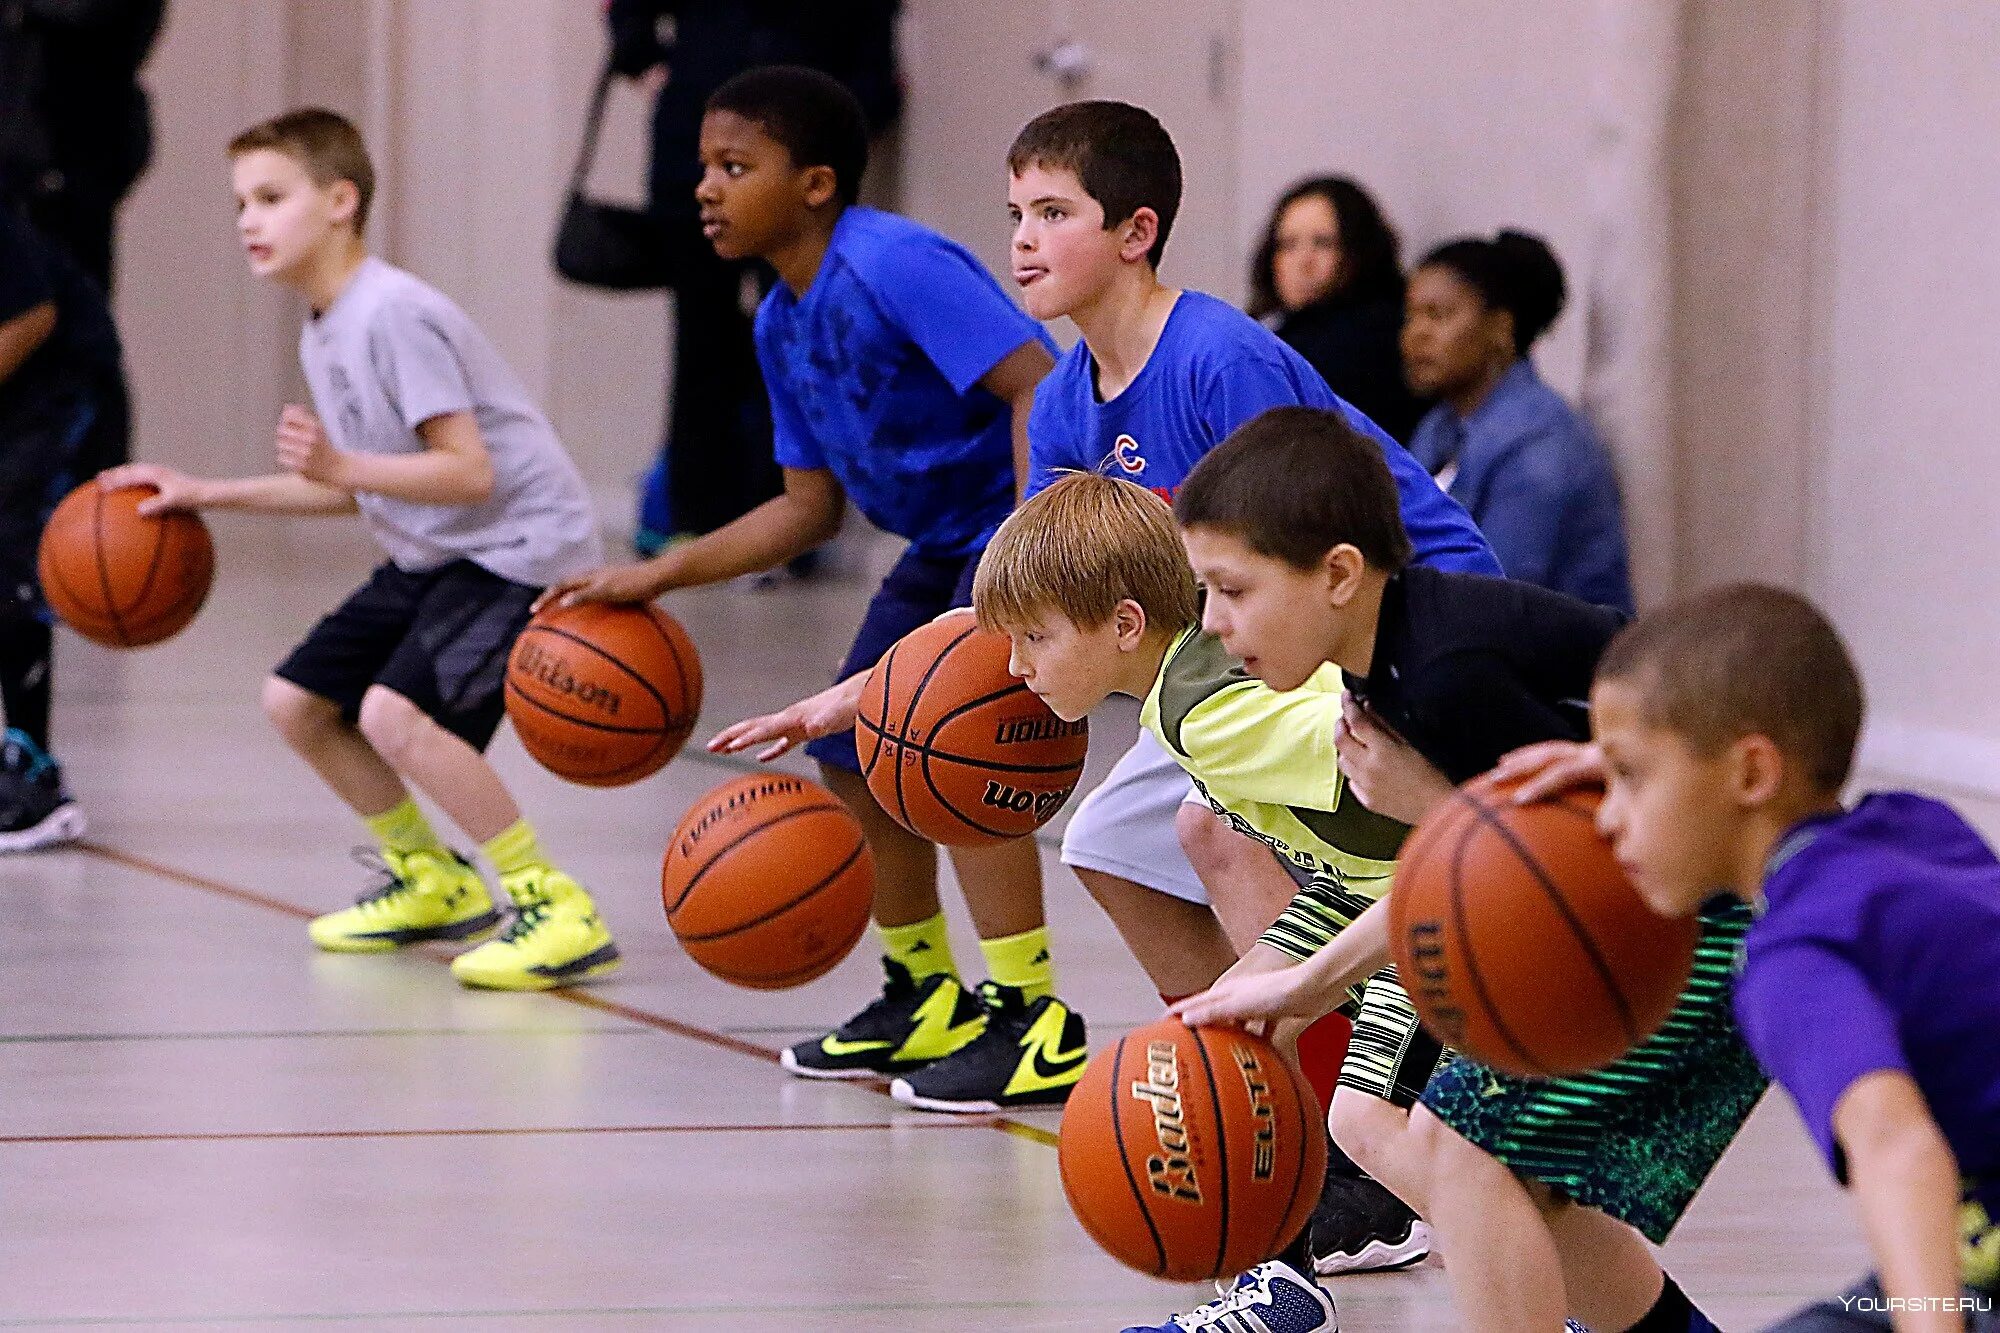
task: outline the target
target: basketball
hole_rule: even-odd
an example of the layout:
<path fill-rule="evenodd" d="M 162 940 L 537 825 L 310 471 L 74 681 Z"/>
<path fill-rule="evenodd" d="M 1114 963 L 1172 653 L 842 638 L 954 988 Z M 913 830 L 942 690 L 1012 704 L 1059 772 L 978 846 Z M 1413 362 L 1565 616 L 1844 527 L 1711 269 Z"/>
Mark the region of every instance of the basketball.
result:
<path fill-rule="evenodd" d="M 147 488 L 105 489 L 93 480 L 73 490 L 51 513 L 38 547 L 38 577 L 49 605 L 66 624 L 94 642 L 113 647 L 142 647 L 169 639 L 194 619 L 206 599 L 214 573 L 214 548 L 206 525 L 196 513 L 180 511 L 141 517 L 136 507 L 153 492 Z"/>
<path fill-rule="evenodd" d="M 678 752 L 693 730 L 703 697 L 702 669 L 693 642 L 675 618 L 653 605 L 585 604 L 543 608 L 520 633 L 509 656 L 505 685 L 506 711 L 526 749 L 539 763 L 560 776 L 585 786 L 623 786 L 654 774 Z"/>
<path fill-rule="evenodd" d="M 662 864 L 662 898 L 669 923 L 689 957 L 716 977 L 753 989 L 780 989 L 805 983 L 832 969 L 852 950 L 868 924 L 874 888 L 874 864 L 858 821 L 830 791 L 809 779 L 774 773 L 743 776 L 715 788 L 695 803 L 674 833 Z"/>
<path fill-rule="evenodd" d="M 1269 1043 L 1238 1028 L 1190 1028 L 1170 1017 L 1139 1028 L 1094 1055 L 1065 1107 L 1059 1135 L 1059 1173 L 1072 1210 L 1088 1234 L 1113 1257 L 1136 1270 L 1169 1280 L 1196 1281 L 1231 1276 L 1278 1254 L 1304 1227 L 1319 1197 L 1327 1165 L 1327 1137 L 1315 1097 Z"/>
<path fill-rule="evenodd" d="M 1442 1041 L 1492 1068 L 1524 1077 L 1548 1078 L 1581 1073 L 1609 1064 L 1662 1027 L 1689 982 L 1699 926 L 1695 919 L 1667 920 L 1646 909 L 1594 825 L 1600 794 L 1578 790 L 1526 806 L 1512 805 L 1506 788 L 1481 778 L 1466 785 L 1416 829 L 1404 847 L 1390 898 L 1391 947 L 1400 976 L 1427 1028 Z"/>
<path fill-rule="evenodd" d="M 856 734 L 857 749 L 869 788 L 888 813 L 912 833 L 938 844 L 969 846 L 990 844 L 1028 835 L 1052 818 L 1070 796 L 1083 770 L 1088 740 L 1087 721 L 1062 721 L 1007 670 L 1009 647 L 1006 636 L 977 629 L 970 610 L 938 619 L 906 635 L 877 663 L 864 685 Z"/>

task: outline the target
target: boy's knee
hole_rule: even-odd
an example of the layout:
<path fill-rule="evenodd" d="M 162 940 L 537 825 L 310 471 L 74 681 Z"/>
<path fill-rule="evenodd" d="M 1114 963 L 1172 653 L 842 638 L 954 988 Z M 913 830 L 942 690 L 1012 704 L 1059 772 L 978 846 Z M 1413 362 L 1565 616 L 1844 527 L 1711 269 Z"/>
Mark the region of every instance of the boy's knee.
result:
<path fill-rule="evenodd" d="M 1397 1145 L 1408 1136 L 1409 1113 L 1380 1098 L 1348 1088 L 1338 1088 L 1331 1101 L 1327 1117 L 1327 1128 L 1334 1141 L 1347 1156 L 1372 1175 Z"/>
<path fill-rule="evenodd" d="M 393 766 L 406 756 L 428 719 L 410 700 L 390 689 L 377 685 L 370 688 L 363 697 L 359 715 L 359 730 L 373 748 Z"/>
<path fill-rule="evenodd" d="M 1230 832 L 1208 808 L 1184 802 L 1175 814 L 1175 829 L 1180 846 L 1199 876 L 1208 883 L 1211 869 L 1226 863 L 1229 848 L 1225 840 Z"/>
<path fill-rule="evenodd" d="M 266 679 L 262 687 L 260 703 L 262 710 L 275 729 L 286 739 L 297 742 L 307 740 L 341 724 L 339 710 L 332 702 L 274 674 Z"/>

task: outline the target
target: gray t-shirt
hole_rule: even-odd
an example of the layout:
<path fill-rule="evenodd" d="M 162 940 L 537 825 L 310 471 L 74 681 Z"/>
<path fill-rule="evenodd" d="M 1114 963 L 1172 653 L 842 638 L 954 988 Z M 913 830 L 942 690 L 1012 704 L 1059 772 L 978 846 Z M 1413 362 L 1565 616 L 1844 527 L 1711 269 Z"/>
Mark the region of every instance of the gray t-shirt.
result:
<path fill-rule="evenodd" d="M 584 482 L 550 425 L 490 342 L 452 300 L 405 271 L 370 256 L 327 311 L 307 321 L 300 335 L 300 359 L 318 414 L 331 441 L 343 450 L 380 454 L 415 454 L 426 448 L 416 429 L 424 421 L 452 412 L 471 411 L 491 457 L 495 483 L 492 495 L 480 505 L 434 505 L 363 492 L 355 498 L 372 534 L 398 568 L 421 572 L 464 558 L 514 582 L 542 587 L 595 568 L 605 562 L 602 541 Z"/>

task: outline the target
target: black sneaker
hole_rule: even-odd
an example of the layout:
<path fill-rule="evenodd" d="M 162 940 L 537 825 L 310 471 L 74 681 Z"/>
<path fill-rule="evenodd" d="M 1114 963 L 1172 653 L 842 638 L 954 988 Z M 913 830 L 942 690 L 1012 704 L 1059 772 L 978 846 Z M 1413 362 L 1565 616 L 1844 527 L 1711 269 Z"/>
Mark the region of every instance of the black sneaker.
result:
<path fill-rule="evenodd" d="M 1307 1230 L 1314 1271 L 1322 1276 L 1398 1270 L 1420 1263 L 1430 1253 L 1431 1229 L 1391 1191 L 1368 1176 L 1330 1170 Z"/>
<path fill-rule="evenodd" d="M 950 1112 L 991 1113 L 1013 1107 L 1062 1104 L 1081 1077 L 1088 1056 L 1084 1019 L 1052 995 L 1027 1002 L 1021 989 L 987 981 L 980 983 L 979 996 L 987 1011 L 986 1031 L 953 1055 L 891 1083 L 891 1094 L 897 1101 L 921 1109 Z"/>
<path fill-rule="evenodd" d="M 23 732 L 9 728 L 0 742 L 0 853 L 26 852 L 80 840 L 87 827 L 81 808 L 64 789 L 60 767 Z"/>
<path fill-rule="evenodd" d="M 821 1079 L 857 1079 L 909 1072 L 949 1055 L 975 1040 L 986 1027 L 987 1017 L 980 1004 L 952 974 L 934 974 L 916 982 L 903 964 L 884 958 L 886 981 L 882 995 L 858 1014 L 822 1038 L 799 1043 L 780 1053 L 780 1064 L 792 1074 Z"/>

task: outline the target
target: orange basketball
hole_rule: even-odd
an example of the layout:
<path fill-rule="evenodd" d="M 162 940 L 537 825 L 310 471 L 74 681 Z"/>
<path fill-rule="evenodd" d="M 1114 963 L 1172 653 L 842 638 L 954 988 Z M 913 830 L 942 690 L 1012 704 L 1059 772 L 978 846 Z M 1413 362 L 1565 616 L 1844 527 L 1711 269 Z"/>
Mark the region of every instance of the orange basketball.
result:
<path fill-rule="evenodd" d="M 1390 897 L 1391 945 L 1400 976 L 1426 1025 L 1440 1040 L 1494 1069 L 1526 1077 L 1554 1077 L 1584 1072 L 1607 1065 L 1661 1028 L 1688 984 L 1699 927 L 1695 919 L 1667 920 L 1646 909 L 1593 824 L 1600 795 L 1577 791 L 1523 807 L 1511 804 L 1507 790 L 1484 777 L 1466 785 L 1415 830 L 1403 848 Z"/>
<path fill-rule="evenodd" d="M 871 792 L 894 819 L 919 836 L 936 843 L 969 846 L 995 843 L 1030 834 L 1054 816 L 1073 791 L 1083 769 L 1088 739 L 1087 722 L 1064 722 L 1007 671 L 1009 645 L 1004 635 L 979 631 L 968 611 L 935 620 L 900 639 L 877 664 L 865 683 L 856 732 L 857 750 Z"/>
<path fill-rule="evenodd" d="M 578 784 L 606 787 L 624 785 L 651 775 L 676 755 L 691 733 L 701 706 L 704 678 L 692 640 L 673 617 L 655 606 L 586 604 L 572 607 L 548 607 L 534 617 L 517 638 L 508 662 L 505 686 L 506 711 L 528 752 L 548 769 Z"/>
<path fill-rule="evenodd" d="M 52 511 L 38 548 L 38 577 L 49 605 L 66 624 L 93 641 L 112 647 L 140 647 L 163 641 L 190 624 L 206 599 L 214 573 L 214 549 L 206 524 L 192 511 L 140 516 L 136 506 L 154 492 L 149 488 L 104 489 L 94 479 L 75 489 Z"/>
<path fill-rule="evenodd" d="M 662 865 L 662 897 L 669 924 L 691 959 L 725 981 L 756 989 L 778 989 L 805 983 L 829 971 L 851 951 L 868 925 L 874 886 L 874 864 L 858 821 L 830 791 L 807 779 L 772 772 L 739 777 L 716 788 L 696 802 L 675 831 Z"/>
<path fill-rule="evenodd" d="M 1234 1275 L 1276 1255 L 1299 1234 L 1319 1198 L 1327 1165 L 1327 1137 L 1313 1093 L 1265 1040 L 1234 1028 L 1190 1029 L 1171 1016 L 1137 1029 L 1093 1056 L 1065 1107 L 1059 1138 L 1059 1172 L 1070 1206 L 1084 1228 L 1111 1256 L 1142 1272 L 1176 1281 L 1197 1281 Z"/>

